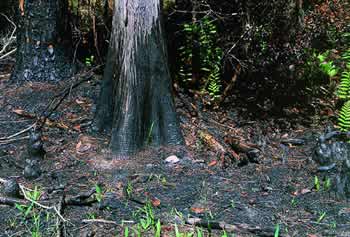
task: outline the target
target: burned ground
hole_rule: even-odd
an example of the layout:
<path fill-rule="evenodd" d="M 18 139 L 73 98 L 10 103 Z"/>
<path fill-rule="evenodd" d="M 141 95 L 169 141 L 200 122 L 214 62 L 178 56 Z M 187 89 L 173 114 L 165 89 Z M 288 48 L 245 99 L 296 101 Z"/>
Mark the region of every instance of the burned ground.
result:
<path fill-rule="evenodd" d="M 325 185 L 327 178 L 333 179 L 332 173 L 319 173 L 311 158 L 317 139 L 324 129 L 315 117 L 308 116 L 299 108 L 285 108 L 290 114 L 277 117 L 265 116 L 268 112 L 253 110 L 237 97 L 236 104 L 226 105 L 225 111 L 206 108 L 193 98 L 177 93 L 176 103 L 187 148 L 162 148 L 143 151 L 128 159 L 112 159 L 106 148 L 108 139 L 99 134 L 91 133 L 89 126 L 93 118 L 93 112 L 100 82 L 99 75 L 74 89 L 60 107 L 50 116 L 43 129 L 43 141 L 47 153 L 41 163 L 43 174 L 35 180 L 23 179 L 23 169 L 27 152 L 27 134 L 0 140 L 0 179 L 16 178 L 22 186 L 34 190 L 37 186 L 41 192 L 38 202 L 50 207 L 60 205 L 62 197 L 69 199 L 61 212 L 65 222 L 53 211 L 34 205 L 32 212 L 24 213 L 19 208 L 0 204 L 0 236 L 30 236 L 36 230 L 43 236 L 123 236 L 127 225 L 132 230 L 147 213 L 145 207 L 151 207 L 155 216 L 162 224 L 162 236 L 175 236 L 175 223 L 180 230 L 190 232 L 196 228 L 190 222 L 197 221 L 206 233 L 211 232 L 211 236 L 222 236 L 220 225 L 238 236 L 273 236 L 279 223 L 281 236 L 350 236 L 350 210 L 348 201 L 337 198 L 331 186 Z M 72 81 L 61 82 L 57 84 L 39 83 L 25 83 L 21 85 L 10 84 L 8 68 L 2 68 L 0 78 L 0 137 L 7 137 L 29 127 L 46 107 L 52 97 L 70 85 Z M 235 149 L 233 139 L 256 149 L 256 154 L 248 156 L 243 148 Z M 181 160 L 174 164 L 165 161 L 170 155 L 175 155 Z M 302 145 L 288 144 L 291 138 L 303 139 Z M 87 198 L 73 199 L 77 195 L 81 196 L 86 192 L 90 193 Z M 142 230 L 144 236 L 153 236 L 151 231 Z M 315 183 L 315 176 L 319 181 L 319 188 Z"/>

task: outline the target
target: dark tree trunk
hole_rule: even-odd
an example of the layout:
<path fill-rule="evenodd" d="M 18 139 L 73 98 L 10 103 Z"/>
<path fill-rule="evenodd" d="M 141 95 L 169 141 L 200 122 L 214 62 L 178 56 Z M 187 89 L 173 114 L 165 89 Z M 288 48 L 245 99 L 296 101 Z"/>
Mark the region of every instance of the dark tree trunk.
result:
<path fill-rule="evenodd" d="M 110 146 L 113 152 L 119 155 L 128 155 L 137 151 L 146 145 L 179 145 L 183 143 L 183 139 L 178 123 L 171 93 L 171 80 L 167 60 L 166 46 L 162 30 L 161 5 L 160 0 L 116 0 L 110 45 L 99 102 L 97 108 L 95 125 L 101 131 L 111 132 L 111 139 Z"/>
<path fill-rule="evenodd" d="M 64 15 L 66 7 L 64 0 L 19 0 L 19 7 L 17 17 L 18 30 L 17 33 L 17 46 L 16 65 L 11 78 L 16 81 L 30 80 L 41 81 L 57 81 L 65 78 L 71 75 L 71 64 L 65 56 L 62 44 L 61 34 L 65 32 L 65 19 Z"/>

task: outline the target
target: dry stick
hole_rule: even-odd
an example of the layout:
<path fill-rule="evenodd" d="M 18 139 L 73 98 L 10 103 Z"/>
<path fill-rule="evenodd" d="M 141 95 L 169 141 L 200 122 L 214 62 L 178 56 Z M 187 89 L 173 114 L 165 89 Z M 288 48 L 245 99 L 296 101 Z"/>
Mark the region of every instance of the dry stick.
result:
<path fill-rule="evenodd" d="M 14 27 L 14 28 L 10 36 L 9 40 L 3 47 L 0 51 L 0 54 L 4 53 L 6 49 L 11 43 L 12 38 L 14 38 L 14 34 L 16 33 L 17 27 L 15 23 L 8 18 L 5 14 L 1 13 L 0 13 L 2 16 L 6 18 L 6 20 L 10 22 Z M 1 57 L 0 57 L 1 60 L 3 58 Z"/>
<path fill-rule="evenodd" d="M 16 52 L 17 48 L 14 48 L 14 49 L 5 54 L 1 56 L 0 55 L 0 60 L 1 60 L 7 57 Z"/>
<path fill-rule="evenodd" d="M 59 217 L 60 217 L 63 222 L 67 222 L 67 221 L 61 214 L 58 210 L 56 206 L 46 206 L 34 200 L 33 200 L 27 196 L 25 189 L 24 191 L 25 187 L 23 185 L 19 185 L 20 188 L 23 194 L 25 199 L 38 206 L 44 209 L 49 210 L 54 210 Z"/>
<path fill-rule="evenodd" d="M 98 223 L 109 224 L 118 225 L 118 223 L 114 221 L 112 221 L 101 219 L 83 219 L 82 222 L 85 223 Z"/>
<path fill-rule="evenodd" d="M 0 141 L 8 140 L 18 136 L 22 134 L 27 132 L 34 127 L 35 127 L 36 123 L 35 121 L 35 123 L 24 129 L 12 135 L 5 137 L 0 137 Z"/>
<path fill-rule="evenodd" d="M 13 139 L 9 139 L 4 141 L 0 141 L 0 145 L 6 145 L 10 143 L 12 143 L 18 141 L 29 139 L 29 136 L 26 136 L 22 137 Z"/>

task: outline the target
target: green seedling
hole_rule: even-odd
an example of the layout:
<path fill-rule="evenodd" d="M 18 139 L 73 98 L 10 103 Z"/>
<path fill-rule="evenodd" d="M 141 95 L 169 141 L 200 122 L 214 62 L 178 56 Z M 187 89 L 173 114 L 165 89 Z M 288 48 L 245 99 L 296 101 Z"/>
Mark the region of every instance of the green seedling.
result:
<path fill-rule="evenodd" d="M 127 225 L 124 229 L 124 237 L 128 237 L 129 235 L 129 229 Z"/>
<path fill-rule="evenodd" d="M 328 177 L 327 177 L 324 183 L 324 189 L 325 191 L 329 191 L 331 188 L 331 179 Z"/>
<path fill-rule="evenodd" d="M 97 184 L 95 186 L 95 190 L 96 192 L 95 197 L 98 202 L 101 202 L 103 198 L 102 188 Z"/>
<path fill-rule="evenodd" d="M 278 223 L 275 227 L 274 237 L 279 237 L 280 233 L 280 226 Z"/>
<path fill-rule="evenodd" d="M 320 191 L 320 182 L 318 177 L 316 175 L 314 178 L 314 188 L 317 190 L 315 191 Z"/>
<path fill-rule="evenodd" d="M 161 237 L 161 223 L 159 219 L 156 224 L 155 237 Z"/>
<path fill-rule="evenodd" d="M 326 212 L 322 212 L 317 220 L 317 223 L 320 223 L 325 217 L 326 216 Z"/>

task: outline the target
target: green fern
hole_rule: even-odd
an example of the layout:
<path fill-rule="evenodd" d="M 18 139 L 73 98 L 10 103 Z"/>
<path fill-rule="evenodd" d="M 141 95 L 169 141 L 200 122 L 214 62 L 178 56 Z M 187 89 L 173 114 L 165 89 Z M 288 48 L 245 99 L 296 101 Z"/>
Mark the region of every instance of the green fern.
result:
<path fill-rule="evenodd" d="M 217 27 L 214 21 L 208 17 L 204 17 L 198 21 L 189 23 L 183 25 L 183 32 L 185 40 L 184 44 L 179 48 L 180 64 L 178 75 L 181 82 L 188 86 L 195 86 L 195 89 L 209 93 L 212 100 L 221 95 L 220 94 L 222 85 L 221 78 L 221 64 L 223 55 L 223 51 L 218 45 Z M 194 78 L 193 76 L 193 60 L 199 60 L 200 68 L 196 68 L 198 71 Z M 193 58 L 193 51 L 194 41 L 199 49 L 199 55 L 195 58 Z"/>
<path fill-rule="evenodd" d="M 208 90 L 210 96 L 214 99 L 220 96 L 221 87 L 220 78 L 220 68 L 217 64 L 214 69 L 211 72 L 208 78 L 208 82 L 209 81 L 207 90 Z"/>
<path fill-rule="evenodd" d="M 344 131 L 349 131 L 350 129 L 350 101 L 347 101 L 343 106 L 340 111 L 338 121 L 338 125 L 339 125 L 341 130 Z"/>
<path fill-rule="evenodd" d="M 345 71 L 342 73 L 341 80 L 338 90 L 337 94 L 340 99 L 347 99 L 349 98 L 350 86 L 350 72 Z"/>

